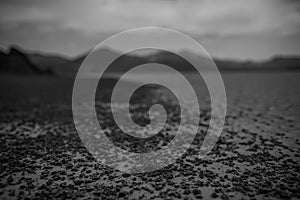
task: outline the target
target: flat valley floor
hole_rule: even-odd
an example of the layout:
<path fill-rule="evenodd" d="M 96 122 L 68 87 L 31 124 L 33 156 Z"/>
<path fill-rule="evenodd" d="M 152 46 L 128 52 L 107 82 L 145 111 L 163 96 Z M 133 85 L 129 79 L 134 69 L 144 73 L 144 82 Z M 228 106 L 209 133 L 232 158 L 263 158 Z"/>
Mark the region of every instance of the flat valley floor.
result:
<path fill-rule="evenodd" d="M 77 133 L 73 122 L 71 106 L 71 98 L 73 82 L 73 78 L 6 75 L 0 75 L 0 199 L 300 199 L 300 88 L 299 84 L 300 72 L 257 73 L 223 73 L 228 101 L 226 122 L 222 134 L 212 152 L 203 159 L 196 158 L 199 145 L 194 145 L 179 159 L 172 165 L 150 173 L 128 174 L 107 167 L 96 161 L 83 145 Z M 209 121 L 209 106 L 206 102 L 207 95 L 201 105 L 201 125 L 205 131 Z M 110 80 L 106 80 L 106 88 L 110 88 Z M 111 129 L 109 119 L 107 119 L 107 129 Z M 116 142 L 122 143 L 122 138 L 117 138 Z M 104 108 L 99 100 L 100 110 Z M 99 95 L 105 99 L 105 93 Z M 174 125 L 169 124 L 170 128 Z M 163 130 L 162 135 L 166 134 Z"/>

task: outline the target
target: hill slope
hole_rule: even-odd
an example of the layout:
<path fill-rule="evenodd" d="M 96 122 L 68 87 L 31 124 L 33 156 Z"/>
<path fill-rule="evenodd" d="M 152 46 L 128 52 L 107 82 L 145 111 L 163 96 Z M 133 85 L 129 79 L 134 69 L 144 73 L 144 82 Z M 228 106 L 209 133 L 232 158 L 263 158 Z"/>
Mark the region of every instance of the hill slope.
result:
<path fill-rule="evenodd" d="M 84 54 L 76 58 L 69 58 L 58 56 L 48 55 L 40 53 L 27 53 L 12 47 L 8 53 L 0 52 L 0 71 L 18 74 L 54 74 L 60 76 L 75 76 L 80 66 L 84 60 L 87 54 Z M 154 53 L 141 56 L 143 55 L 129 54 L 123 55 L 114 61 L 112 67 L 108 68 L 108 72 L 117 73 L 123 72 L 141 64 L 152 62 L 153 63 L 161 63 L 172 67 L 177 70 L 184 72 L 193 72 L 194 70 L 186 60 L 169 52 L 163 51 L 159 51 Z M 300 58 L 296 57 L 279 57 L 281 56 L 262 62 L 253 62 L 249 61 L 245 62 L 232 60 L 214 59 L 215 62 L 220 71 L 277 71 L 300 70 Z M 118 53 L 109 49 L 102 49 L 100 53 L 105 55 L 105 57 L 110 58 L 115 57 Z M 193 60 L 199 61 L 200 56 L 192 52 L 184 51 L 183 54 Z M 98 67 L 104 67 L 103 62 L 97 60 L 97 65 L 92 69 L 91 73 L 96 72 Z M 205 70 L 210 70 L 204 64 L 203 66 Z"/>

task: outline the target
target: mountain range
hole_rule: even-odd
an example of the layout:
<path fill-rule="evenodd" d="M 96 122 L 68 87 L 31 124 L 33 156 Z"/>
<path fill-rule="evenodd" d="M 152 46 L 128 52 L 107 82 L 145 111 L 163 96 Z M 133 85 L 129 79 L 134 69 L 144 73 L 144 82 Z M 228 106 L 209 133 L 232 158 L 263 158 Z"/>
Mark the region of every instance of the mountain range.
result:
<path fill-rule="evenodd" d="M 70 58 L 54 55 L 49 55 L 42 53 L 35 53 L 26 51 L 16 47 L 11 47 L 8 52 L 0 51 L 0 73 L 27 74 L 57 75 L 60 76 L 74 76 L 87 54 L 84 54 L 75 58 Z M 277 71 L 300 70 L 300 57 L 288 57 L 278 56 L 271 59 L 261 62 L 214 59 L 214 61 L 220 71 Z M 138 65 L 151 62 L 158 63 L 162 63 L 172 67 L 177 70 L 186 72 L 193 71 L 193 70 L 185 60 L 178 56 L 175 56 L 171 53 L 164 51 L 160 51 L 147 55 L 125 54 L 113 62 L 113 66 L 109 68 L 108 72 L 117 73 L 127 70 Z M 118 53 L 109 49 L 102 49 L 100 53 L 106 57 L 115 57 Z M 199 59 L 199 56 L 192 52 L 184 51 L 182 54 L 191 59 Z M 101 61 L 97 62 L 97 66 L 102 66 Z"/>

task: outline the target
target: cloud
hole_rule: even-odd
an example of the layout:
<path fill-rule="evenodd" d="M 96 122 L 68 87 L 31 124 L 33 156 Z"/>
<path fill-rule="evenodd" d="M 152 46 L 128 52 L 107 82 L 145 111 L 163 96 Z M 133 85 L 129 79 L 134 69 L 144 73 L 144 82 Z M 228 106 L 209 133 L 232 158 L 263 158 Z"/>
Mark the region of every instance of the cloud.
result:
<path fill-rule="evenodd" d="M 0 2 L 0 36 L 3 43 L 8 43 L 14 41 L 23 37 L 23 44 L 27 40 L 34 40 L 33 36 L 39 36 L 47 40 L 46 36 L 56 37 L 59 44 L 60 35 L 70 34 L 68 41 L 76 43 L 79 35 L 84 40 L 93 41 L 100 35 L 113 33 L 132 28 L 148 26 L 157 26 L 171 28 L 181 31 L 194 37 L 203 39 L 230 38 L 234 37 L 238 40 L 242 40 L 242 37 L 247 37 L 256 38 L 253 36 L 279 38 L 297 35 L 300 33 L 299 7 L 300 5 L 299 1 L 291 0 L 286 1 L 282 0 L 196 0 L 85 0 L 53 0 L 49 1 L 31 0 L 24 1 L 10 0 L 5 0 Z M 53 40 L 53 38 L 48 38 L 48 40 Z"/>
<path fill-rule="evenodd" d="M 106 1 L 100 0 L 93 0 L 85 1 L 75 0 L 71 3 L 67 0 L 56 0 L 45 3 L 29 0 L 27 4 L 23 3 L 15 5 L 7 1 L 1 8 L 1 21 L 8 23 L 43 22 L 55 21 L 61 26 L 54 28 L 76 29 L 88 34 L 92 33 L 116 31 L 143 26 L 163 26 L 180 30 L 196 34 L 210 34 L 227 35 L 234 34 L 289 33 L 298 32 L 300 24 L 299 20 L 299 14 L 296 7 L 294 6 L 295 2 L 285 3 L 281 0 L 266 1 L 256 0 L 249 1 L 247 0 L 202 0 L 198 1 L 194 0 L 185 1 L 155 0 L 150 1 L 142 0 L 112 0 Z"/>

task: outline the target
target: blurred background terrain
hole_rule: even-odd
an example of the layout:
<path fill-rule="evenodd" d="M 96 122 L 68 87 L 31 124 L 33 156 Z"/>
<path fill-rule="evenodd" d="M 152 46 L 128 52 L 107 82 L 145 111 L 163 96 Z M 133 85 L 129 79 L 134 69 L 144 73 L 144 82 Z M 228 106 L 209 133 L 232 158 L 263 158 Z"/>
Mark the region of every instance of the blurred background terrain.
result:
<path fill-rule="evenodd" d="M 209 1 L 155 0 L 151 1 L 139 0 L 101 0 L 75 1 L 59 0 L 48 1 L 30 0 L 26 1 L 10 0 L 2 0 L 0 6 L 0 199 L 9 199 L 185 199 L 300 199 L 300 141 L 299 137 L 300 103 L 299 81 L 300 77 L 300 2 L 291 0 Z M 198 159 L 197 154 L 210 120 L 210 98 L 203 83 L 196 87 L 203 92 L 200 99 L 201 115 L 198 134 L 189 150 L 172 165 L 152 173 L 126 174 L 103 165 L 95 160 L 82 143 L 74 126 L 71 107 L 74 80 L 79 67 L 90 50 L 96 45 L 113 34 L 133 27 L 156 26 L 170 28 L 183 32 L 198 41 L 208 52 L 215 62 L 222 75 L 228 99 L 226 122 L 221 137 L 211 153 L 203 159 Z M 157 87 L 147 87 L 139 90 L 132 112 L 140 123 L 148 123 L 149 117 L 143 105 L 149 103 L 149 99 L 162 103 L 172 114 L 165 128 L 159 134 L 158 141 L 149 141 L 147 148 L 156 148 L 166 145 L 178 124 L 176 101 L 168 98 L 164 90 Z M 98 88 L 96 99 L 98 120 L 105 128 L 111 140 L 120 147 L 141 150 L 143 144 L 118 135 L 115 123 L 109 116 L 107 107 L 108 95 L 117 79 L 108 76 L 101 79 L 103 88 Z M 186 74 L 193 81 L 197 83 L 198 78 L 181 60 L 162 52 L 157 52 L 145 55 L 126 54 L 110 73 L 118 75 L 128 63 L 136 64 L 142 61 L 163 62 Z M 177 49 L 192 59 L 200 59 L 198 54 L 181 49 Z M 139 76 L 168 76 L 158 70 Z M 106 49 L 101 52 L 109 57 L 119 52 L 113 49 Z M 135 78 L 127 81 L 134 84 Z"/>

